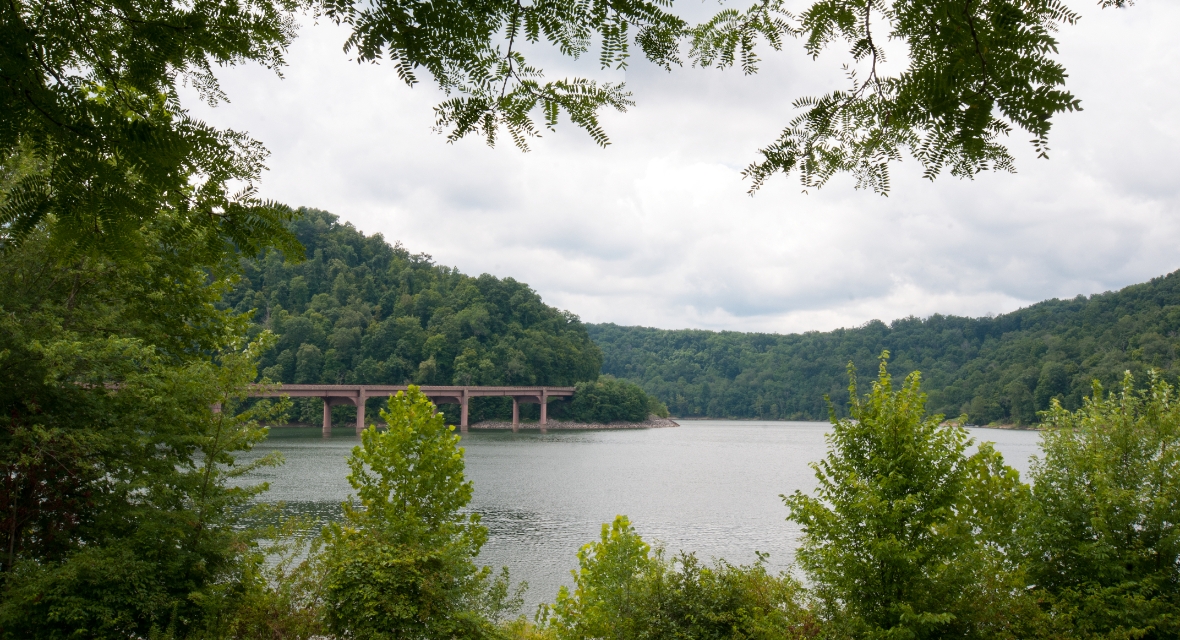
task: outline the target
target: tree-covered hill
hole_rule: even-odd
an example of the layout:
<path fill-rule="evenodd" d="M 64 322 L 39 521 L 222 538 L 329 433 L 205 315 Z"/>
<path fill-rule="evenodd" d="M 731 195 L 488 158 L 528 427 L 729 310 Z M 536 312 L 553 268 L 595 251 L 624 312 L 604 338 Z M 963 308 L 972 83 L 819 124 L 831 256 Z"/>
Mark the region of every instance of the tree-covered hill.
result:
<path fill-rule="evenodd" d="M 891 351 L 894 372 L 922 371 L 933 409 L 953 417 L 965 412 L 972 422 L 1032 423 L 1055 396 L 1068 408 L 1077 408 L 1095 378 L 1110 386 L 1129 368 L 1143 382 L 1147 368 L 1156 367 L 1173 379 L 1180 373 L 1178 354 L 1180 323 L 1180 272 L 1105 294 L 1044 302 L 990 319 L 941 316 L 870 322 L 859 328 L 785 335 L 621 327 L 613 324 L 585 325 L 571 314 L 548 306 L 526 284 L 487 275 L 472 278 L 384 240 L 380 235 L 366 236 L 327 212 L 305 209 L 290 226 L 307 251 L 305 261 L 293 264 L 277 252 L 243 264 L 243 275 L 223 303 L 239 311 L 255 309 L 255 324 L 279 334 L 278 345 L 263 356 L 262 371 L 272 379 L 288 383 L 567 384 L 596 380 L 600 372 L 635 382 L 664 402 L 674 415 L 774 419 L 822 419 L 827 417 L 826 393 L 843 409 L 848 361 L 870 376 L 882 349 Z M 473 406 L 473 419 L 500 415 L 506 409 L 493 401 Z M 317 409 L 309 404 L 299 412 L 309 421 Z"/>
<path fill-rule="evenodd" d="M 261 368 L 271 379 L 288 383 L 451 384 L 492 385 L 569 385 L 598 379 L 601 354 L 576 316 L 546 305 L 528 286 L 510 278 L 500 279 L 485 274 L 475 278 L 433 263 L 431 258 L 388 243 L 379 235 L 366 236 L 331 213 L 304 208 L 291 227 L 306 250 L 306 260 L 293 264 L 276 251 L 257 261 L 244 261 L 242 276 L 223 303 L 239 311 L 255 310 L 255 322 L 278 333 L 279 343 L 263 356 Z"/>
<path fill-rule="evenodd" d="M 822 419 L 828 416 L 823 396 L 828 393 L 842 410 L 846 394 L 845 366 L 852 360 L 864 377 L 875 373 L 876 357 L 886 348 L 892 353 L 892 370 L 897 373 L 921 370 L 932 410 L 954 416 L 967 413 L 972 423 L 1032 423 L 1055 396 L 1068 408 L 1077 408 L 1095 378 L 1110 386 L 1129 368 L 1142 383 L 1148 368 L 1156 367 L 1173 381 L 1180 372 L 1177 356 L 1180 339 L 1180 271 L 1117 291 L 1066 300 L 1049 300 L 998 317 L 972 318 L 936 315 L 927 319 L 907 318 L 887 324 L 876 320 L 858 328 L 784 335 L 693 330 L 665 330 L 609 324 L 587 325 L 591 336 L 604 352 L 603 372 L 635 381 L 668 405 L 672 415 L 778 419 Z"/>

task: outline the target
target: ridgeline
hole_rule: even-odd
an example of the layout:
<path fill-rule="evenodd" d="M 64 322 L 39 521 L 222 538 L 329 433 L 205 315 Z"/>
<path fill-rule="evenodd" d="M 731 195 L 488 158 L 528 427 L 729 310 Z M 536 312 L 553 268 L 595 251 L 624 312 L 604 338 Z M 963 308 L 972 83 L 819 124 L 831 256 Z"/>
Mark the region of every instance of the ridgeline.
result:
<path fill-rule="evenodd" d="M 925 319 L 908 318 L 886 323 L 874 320 L 859 328 L 785 335 L 694 330 L 666 330 L 590 323 L 586 328 L 604 353 L 603 372 L 635 382 L 664 402 L 674 416 L 779 419 L 825 419 L 829 415 L 823 396 L 828 393 L 843 415 L 847 398 L 846 364 L 853 361 L 863 379 L 873 379 L 881 350 L 891 351 L 891 371 L 896 375 L 920 370 L 931 410 L 954 418 L 965 412 L 972 423 L 1031 424 L 1055 397 L 1068 409 L 1078 408 L 1095 378 L 1109 389 L 1128 369 L 1145 385 L 1149 368 L 1158 368 L 1173 384 L 1180 371 L 1177 355 L 1180 326 L 1180 271 L 1114 292 L 1043 302 L 996 317 L 972 318 L 938 315 Z"/>
<path fill-rule="evenodd" d="M 379 235 L 366 236 L 330 213 L 306 208 L 291 227 L 306 249 L 306 261 L 292 264 L 277 252 L 243 264 L 243 276 L 222 302 L 240 313 L 254 308 L 256 327 L 268 327 L 280 336 L 277 346 L 262 357 L 265 376 L 286 383 L 553 385 L 594 384 L 601 373 L 635 383 L 665 404 L 673 416 L 691 417 L 823 420 L 828 416 L 825 394 L 833 399 L 841 416 L 846 409 L 847 363 L 853 362 L 863 378 L 874 376 L 880 352 L 889 349 L 894 374 L 921 370 L 931 410 L 954 418 L 966 412 L 971 423 L 1032 424 L 1055 397 L 1068 409 L 1078 408 L 1095 378 L 1108 388 L 1129 369 L 1143 385 L 1152 366 L 1174 381 L 1180 373 L 1180 271 L 1114 292 L 1043 302 L 1001 316 L 977 318 L 938 315 L 870 323 L 857 328 L 789 335 L 661 329 L 582 323 L 575 315 L 548 306 L 526 284 L 485 274 L 473 278 L 386 241 Z M 472 421 L 510 417 L 509 405 L 488 399 L 472 405 Z M 321 408 L 309 402 L 298 404 L 297 420 L 317 422 Z M 658 402 L 640 400 L 638 390 L 630 387 L 628 403 L 662 413 Z M 570 407 L 555 407 L 554 417 L 563 417 Z M 604 380 L 608 387 L 622 394 L 623 386 Z"/>

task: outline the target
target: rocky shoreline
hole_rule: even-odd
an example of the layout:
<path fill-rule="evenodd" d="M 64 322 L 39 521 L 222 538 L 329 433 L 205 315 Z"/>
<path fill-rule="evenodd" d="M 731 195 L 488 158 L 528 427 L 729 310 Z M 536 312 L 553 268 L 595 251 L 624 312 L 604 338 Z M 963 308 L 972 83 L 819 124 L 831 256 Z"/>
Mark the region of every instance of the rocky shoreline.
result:
<path fill-rule="evenodd" d="M 546 426 L 546 430 L 612 430 L 661 428 L 678 427 L 680 424 L 670 419 L 653 417 L 643 422 L 585 423 L 550 419 Z M 512 423 L 508 421 L 483 421 L 469 425 L 469 430 L 512 430 Z M 541 426 L 536 422 L 522 423 L 518 426 L 522 430 L 538 430 Z"/>

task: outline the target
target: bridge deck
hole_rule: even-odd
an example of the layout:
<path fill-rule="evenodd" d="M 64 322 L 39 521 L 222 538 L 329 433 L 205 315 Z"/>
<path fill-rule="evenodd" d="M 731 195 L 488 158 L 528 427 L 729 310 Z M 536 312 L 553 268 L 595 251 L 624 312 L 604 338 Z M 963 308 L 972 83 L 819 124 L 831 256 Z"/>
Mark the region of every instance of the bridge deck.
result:
<path fill-rule="evenodd" d="M 436 404 L 451 403 L 460 405 L 460 431 L 466 433 L 468 429 L 468 400 L 473 397 L 513 397 L 513 431 L 519 430 L 519 403 L 536 403 L 540 405 L 540 425 L 543 433 L 547 422 L 547 402 L 550 397 L 569 397 L 574 395 L 575 387 L 527 386 L 419 386 L 420 390 Z M 258 397 L 286 396 L 291 397 L 319 397 L 324 399 L 324 413 L 323 432 L 325 437 L 331 434 L 331 405 L 350 403 L 357 407 L 356 430 L 358 434 L 365 428 L 365 402 L 367 398 L 377 396 L 388 396 L 407 389 L 407 385 L 327 385 L 291 384 L 269 389 L 260 388 L 250 395 Z"/>

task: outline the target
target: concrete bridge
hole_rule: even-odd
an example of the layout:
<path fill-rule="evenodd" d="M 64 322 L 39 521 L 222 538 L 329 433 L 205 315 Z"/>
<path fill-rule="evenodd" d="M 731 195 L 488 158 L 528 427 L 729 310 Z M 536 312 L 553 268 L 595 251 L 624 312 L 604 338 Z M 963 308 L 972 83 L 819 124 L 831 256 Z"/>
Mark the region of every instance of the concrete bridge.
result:
<path fill-rule="evenodd" d="M 542 432 L 546 432 L 548 399 L 554 397 L 571 397 L 574 393 L 574 387 L 520 386 L 419 386 L 420 391 L 436 404 L 460 404 L 460 431 L 465 434 L 468 430 L 468 400 L 473 397 L 511 397 L 513 401 L 513 432 L 519 430 L 519 404 L 536 403 L 540 405 L 540 427 Z M 250 394 L 256 397 L 272 397 L 284 395 L 291 397 L 318 397 L 323 399 L 323 436 L 329 436 L 331 429 L 331 405 L 352 404 L 357 408 L 356 431 L 358 435 L 365 427 L 365 400 L 370 397 L 386 397 L 407 389 L 406 385 L 322 385 L 288 384 L 269 391 L 261 391 Z"/>

